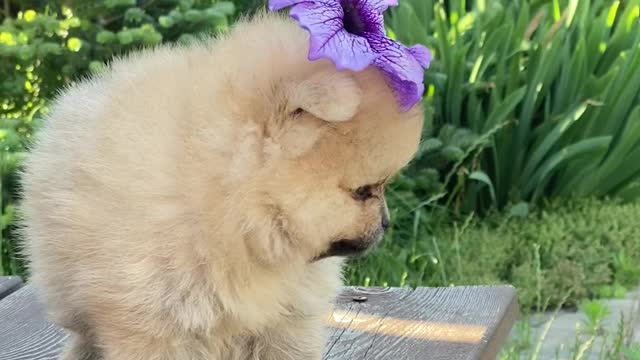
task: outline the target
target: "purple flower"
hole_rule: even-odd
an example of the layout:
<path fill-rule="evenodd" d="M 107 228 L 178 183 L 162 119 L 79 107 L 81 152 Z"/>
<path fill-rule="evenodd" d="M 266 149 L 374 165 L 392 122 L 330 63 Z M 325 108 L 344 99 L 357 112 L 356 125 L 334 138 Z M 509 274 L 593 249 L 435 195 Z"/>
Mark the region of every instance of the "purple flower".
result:
<path fill-rule="evenodd" d="M 388 84 L 395 94 L 403 111 L 407 111 L 420 101 L 424 91 L 424 68 L 428 68 L 431 60 L 431 53 L 425 46 L 417 45 L 409 48 L 388 38 L 385 33 L 382 14 L 388 7 L 397 5 L 397 0 L 269 0 L 269 8 L 273 11 L 292 6 L 289 15 L 310 33 L 310 48 L 308 58 L 313 61 L 322 58 L 327 58 L 334 62 L 338 70 L 348 69 L 354 71 L 361 71 L 372 64 L 384 72 Z"/>

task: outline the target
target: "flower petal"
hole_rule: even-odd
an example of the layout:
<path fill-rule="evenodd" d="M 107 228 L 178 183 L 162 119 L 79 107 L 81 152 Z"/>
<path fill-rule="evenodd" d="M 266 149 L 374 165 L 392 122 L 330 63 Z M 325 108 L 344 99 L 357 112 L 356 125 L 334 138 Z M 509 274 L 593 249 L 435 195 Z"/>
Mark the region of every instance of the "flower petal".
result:
<path fill-rule="evenodd" d="M 269 10 L 271 11 L 275 11 L 304 2 L 308 2 L 310 0 L 269 0 L 268 5 Z"/>
<path fill-rule="evenodd" d="M 374 65 L 380 69 L 385 73 L 387 82 L 392 89 L 400 105 L 401 111 L 407 111 L 421 100 L 424 90 L 424 72 L 422 62 L 426 63 L 423 49 L 419 48 L 411 50 L 396 42 L 383 36 L 370 36 L 369 42 L 376 52 L 380 53 L 380 57 L 375 60 Z M 420 61 L 415 57 L 414 52 L 419 55 Z"/>
<path fill-rule="evenodd" d="M 376 33 L 383 34 L 385 33 L 384 24 L 384 18 L 381 11 L 378 7 L 382 8 L 385 6 L 381 3 L 388 0 L 341 0 L 340 3 L 344 13 L 343 20 L 345 29 L 350 33 L 362 36 L 366 36 L 367 33 Z"/>
<path fill-rule="evenodd" d="M 412 47 L 408 48 L 408 50 L 414 57 L 419 63 L 422 67 L 427 68 L 429 67 L 432 59 L 432 55 L 429 49 L 422 45 L 419 44 Z"/>
<path fill-rule="evenodd" d="M 389 7 L 398 5 L 398 0 L 368 0 L 369 6 L 370 6 L 377 10 L 381 13 L 387 10 L 388 8 Z"/>
<path fill-rule="evenodd" d="M 309 60 L 315 60 L 325 57 L 333 61 L 338 70 L 349 69 L 353 71 L 360 71 L 371 65 L 378 56 L 372 49 L 366 38 L 349 33 L 344 29 L 343 18 L 343 10 L 338 0 L 318 0 L 313 2 L 305 2 L 297 4 L 291 9 L 290 14 L 300 25 L 310 33 L 310 41 Z"/>

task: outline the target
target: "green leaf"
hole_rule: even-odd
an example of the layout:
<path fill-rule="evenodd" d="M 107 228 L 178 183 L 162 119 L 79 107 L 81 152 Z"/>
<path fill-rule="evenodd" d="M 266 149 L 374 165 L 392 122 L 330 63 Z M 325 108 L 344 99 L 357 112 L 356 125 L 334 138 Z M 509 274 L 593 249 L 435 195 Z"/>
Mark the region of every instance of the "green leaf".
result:
<path fill-rule="evenodd" d="M 15 206 L 11 204 L 9 204 L 4 208 L 4 212 L 1 214 L 0 219 L 0 232 L 4 231 L 13 221 L 15 217 Z"/>
<path fill-rule="evenodd" d="M 451 48 L 448 42 L 448 36 L 447 23 L 448 23 L 445 10 L 439 1 L 435 6 L 435 12 L 436 34 L 438 42 L 438 55 L 439 53 L 441 58 L 440 62 L 445 66 L 448 66 L 451 62 Z"/>
<path fill-rule="evenodd" d="M 66 45 L 69 50 L 75 52 L 79 51 L 82 46 L 82 42 L 79 38 L 73 37 L 72 37 L 67 40 L 67 44 Z"/>
<path fill-rule="evenodd" d="M 483 127 L 483 132 L 487 132 L 492 128 L 502 123 L 506 120 L 509 115 L 513 114 L 513 113 L 517 106 L 523 99 L 527 89 L 523 86 L 507 96 L 501 103 L 494 107 L 492 111 L 487 118 L 487 123 Z"/>
<path fill-rule="evenodd" d="M 114 8 L 118 7 L 135 6 L 136 4 L 136 0 L 105 0 L 104 3 L 107 8 Z"/>
<path fill-rule="evenodd" d="M 23 19 L 28 22 L 30 22 L 34 21 L 37 15 L 36 11 L 29 9 L 30 10 L 26 10 L 23 15 Z"/>
<path fill-rule="evenodd" d="M 556 22 L 560 20 L 561 16 L 561 14 L 559 2 L 558 0 L 552 0 L 552 8 L 553 18 Z"/>
<path fill-rule="evenodd" d="M 193 43 L 197 41 L 197 39 L 194 35 L 186 33 L 180 36 L 177 41 L 182 44 L 189 44 Z"/>
<path fill-rule="evenodd" d="M 446 159 L 450 161 L 455 161 L 460 160 L 463 156 L 464 158 L 464 151 L 458 147 L 454 146 L 447 146 L 442 149 L 441 153 L 444 157 Z"/>
<path fill-rule="evenodd" d="M 184 11 L 192 8 L 195 4 L 195 0 L 180 0 L 179 3 L 180 9 Z"/>
<path fill-rule="evenodd" d="M 203 19 L 204 17 L 204 12 L 199 10 L 194 9 L 190 9 L 185 12 L 184 17 L 185 21 L 194 23 L 199 21 Z"/>
<path fill-rule="evenodd" d="M 580 70 L 577 64 L 584 56 L 584 48 L 580 48 L 583 43 L 579 41 L 577 46 L 572 55 L 571 43 L 567 42 L 561 50 L 563 52 L 558 55 L 563 57 L 559 79 L 556 85 L 553 110 L 555 113 L 560 112 L 572 105 L 572 103 L 576 97 L 571 93 L 570 88 L 574 84 L 578 84 L 583 80 L 579 78 L 575 78 L 576 74 L 572 72 Z"/>
<path fill-rule="evenodd" d="M 579 307 L 580 311 L 586 315 L 588 323 L 595 327 L 601 323 L 610 313 L 608 306 L 603 301 L 597 300 L 587 300 L 580 304 Z"/>
<path fill-rule="evenodd" d="M 612 27 L 615 21 L 617 12 L 620 4 L 620 0 L 615 0 L 617 1 L 614 1 L 609 9 L 609 13 L 608 14 L 606 24 L 608 28 Z"/>
<path fill-rule="evenodd" d="M 113 42 L 117 40 L 119 38 L 113 32 L 104 30 L 99 32 L 96 35 L 96 41 L 101 44 L 105 44 Z"/>
<path fill-rule="evenodd" d="M 134 7 L 126 10 L 125 15 L 125 21 L 131 23 L 138 23 L 142 21 L 146 15 L 144 10 L 138 7 Z"/>
<path fill-rule="evenodd" d="M 0 152 L 0 174 L 8 174 L 15 171 L 19 168 L 26 157 L 26 152 L 10 152 L 3 155 Z"/>
<path fill-rule="evenodd" d="M 486 41 L 481 48 L 482 52 L 477 59 L 480 63 L 479 69 L 474 77 L 478 79 L 485 79 L 485 73 L 496 57 L 497 49 L 501 46 L 505 45 L 511 29 L 509 24 L 503 24 L 503 25 L 491 32 Z"/>
<path fill-rule="evenodd" d="M 588 104 L 584 102 L 566 115 L 561 117 L 559 121 L 552 121 L 558 123 L 549 133 L 544 136 L 542 141 L 533 148 L 533 150 L 528 158 L 527 165 L 523 171 L 523 180 L 526 181 L 531 177 L 534 171 L 538 166 L 550 153 L 553 148 L 564 133 L 575 123 L 580 119 L 585 112 Z"/>
<path fill-rule="evenodd" d="M 225 28 L 228 24 L 228 20 L 227 15 L 226 15 L 219 11 L 214 9 L 208 9 L 204 11 L 204 13 L 207 19 L 206 20 L 211 23 L 216 27 L 220 27 Z"/>
<path fill-rule="evenodd" d="M 458 48 L 453 51 L 453 61 L 448 76 L 446 97 L 447 101 L 446 103 L 447 107 L 446 110 L 450 117 L 450 121 L 457 126 L 461 125 L 462 97 L 463 93 L 462 89 L 465 65 L 466 54 L 469 47 L 461 48 L 463 49 Z"/>
<path fill-rule="evenodd" d="M 543 163 L 527 182 L 524 189 L 524 193 L 528 195 L 533 192 L 532 197 L 535 201 L 541 195 L 547 182 L 553 174 L 557 171 L 559 166 L 570 160 L 587 154 L 600 153 L 604 153 L 611 141 L 611 136 L 602 136 L 600 137 L 590 138 L 579 141 L 560 150 Z"/>
<path fill-rule="evenodd" d="M 528 216 L 530 212 L 529 205 L 528 203 L 524 202 L 519 202 L 510 208 L 509 213 L 510 216 L 524 218 Z"/>
<path fill-rule="evenodd" d="M 120 44 L 125 45 L 131 44 L 134 40 L 134 36 L 131 30 L 124 30 L 119 32 L 118 31 L 117 38 L 120 43 Z"/>
<path fill-rule="evenodd" d="M 158 22 L 160 25 L 161 26 L 165 28 L 169 28 L 173 26 L 175 23 L 175 22 L 172 17 L 168 16 L 161 16 L 158 18 Z"/>
<path fill-rule="evenodd" d="M 63 74 L 67 76 L 71 76 L 75 74 L 76 72 L 76 68 L 71 64 L 67 64 L 63 66 L 61 70 Z"/>
<path fill-rule="evenodd" d="M 426 153 L 431 152 L 432 152 L 439 149 L 443 146 L 443 142 L 437 138 L 430 138 L 421 143 L 421 151 Z"/>
<path fill-rule="evenodd" d="M 604 178 L 598 189 L 598 195 L 603 195 L 608 193 L 611 191 L 616 192 L 628 184 L 640 178 L 640 144 L 637 145 L 622 161 L 618 167 L 613 171 L 609 172 L 607 177 Z"/>
<path fill-rule="evenodd" d="M 66 29 L 82 26 L 82 21 L 78 18 L 77 17 L 73 17 L 64 20 L 60 22 L 60 27 Z"/>
<path fill-rule="evenodd" d="M 579 0 L 569 0 L 569 3 L 567 7 L 566 25 L 568 28 L 572 24 L 577 8 Z"/>
<path fill-rule="evenodd" d="M 478 181 L 483 183 L 487 185 L 488 186 L 493 203 L 497 206 L 497 199 L 495 194 L 495 190 L 493 184 L 491 180 L 487 174 L 481 171 L 473 171 L 469 176 L 470 179 Z"/>
<path fill-rule="evenodd" d="M 608 285 L 602 286 L 596 290 L 597 296 L 601 298 L 616 298 L 621 299 L 625 298 L 628 290 L 623 286 L 617 283 L 612 284 L 614 285 Z"/>
<path fill-rule="evenodd" d="M 615 194 L 615 195 L 624 200 L 628 202 L 637 201 L 640 197 L 640 180 L 630 184 L 624 187 Z"/>
<path fill-rule="evenodd" d="M 603 158 L 595 176 L 599 179 L 604 179 L 603 189 L 602 187 L 599 192 L 606 193 L 610 190 L 611 182 L 605 178 L 611 178 L 613 172 L 622 167 L 629 166 L 625 161 L 634 160 L 626 158 L 636 146 L 640 149 L 640 105 L 638 105 L 624 121 L 624 124 L 615 135 L 610 146 L 608 151 Z"/>
<path fill-rule="evenodd" d="M 406 2 L 400 2 L 397 7 L 393 7 L 392 22 L 392 27 L 398 39 L 402 43 L 411 43 L 411 37 L 413 36 L 411 28 L 411 24 L 414 20 L 415 16 L 414 10 L 410 3 Z"/>
<path fill-rule="evenodd" d="M 19 59 L 24 60 L 28 60 L 32 59 L 35 54 L 35 46 L 27 45 L 23 45 L 25 46 L 21 46 L 18 48 L 18 52 L 17 54 Z"/>
<path fill-rule="evenodd" d="M 220 1 L 215 4 L 210 8 L 223 15 L 230 16 L 234 14 L 235 14 L 236 10 L 235 4 L 233 2 L 229 1 Z"/>
<path fill-rule="evenodd" d="M 43 58 L 51 54 L 58 55 L 62 54 L 62 48 L 58 43 L 48 42 L 44 42 L 37 46 L 37 55 Z"/>
<path fill-rule="evenodd" d="M 625 356 L 627 360 L 640 360 L 640 346 L 636 345 L 633 346 L 635 347 L 630 348 L 624 347 L 622 348 L 622 352 Z"/>
<path fill-rule="evenodd" d="M 91 61 L 89 65 L 89 70 L 93 73 L 95 74 L 102 73 L 106 68 L 105 64 L 99 61 Z"/>

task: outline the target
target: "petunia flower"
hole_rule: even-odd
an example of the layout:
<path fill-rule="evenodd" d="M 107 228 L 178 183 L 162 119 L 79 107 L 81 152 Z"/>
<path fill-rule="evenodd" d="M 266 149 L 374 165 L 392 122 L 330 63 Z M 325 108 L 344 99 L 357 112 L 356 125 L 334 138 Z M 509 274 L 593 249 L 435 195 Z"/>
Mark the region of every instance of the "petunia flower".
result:
<path fill-rule="evenodd" d="M 372 65 L 384 72 L 387 82 L 398 100 L 401 110 L 407 111 L 421 100 L 424 90 L 424 68 L 428 68 L 432 58 L 429 50 L 421 45 L 407 47 L 387 37 L 384 28 L 383 13 L 388 7 L 398 5 L 397 0 L 269 0 L 269 9 L 275 11 L 291 6 L 290 16 L 310 33 L 310 47 L 308 57 L 311 61 L 326 57 L 333 62 L 338 70 L 361 71 Z"/>

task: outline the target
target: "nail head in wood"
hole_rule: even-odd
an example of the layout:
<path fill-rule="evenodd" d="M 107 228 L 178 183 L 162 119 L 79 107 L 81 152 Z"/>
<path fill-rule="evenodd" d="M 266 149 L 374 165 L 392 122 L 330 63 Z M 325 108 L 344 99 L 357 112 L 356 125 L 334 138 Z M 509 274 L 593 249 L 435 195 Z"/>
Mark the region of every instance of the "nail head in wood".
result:
<path fill-rule="evenodd" d="M 361 296 L 354 296 L 352 297 L 353 301 L 358 302 L 360 303 L 365 302 L 369 299 L 367 298 L 369 297 L 360 295 Z"/>

